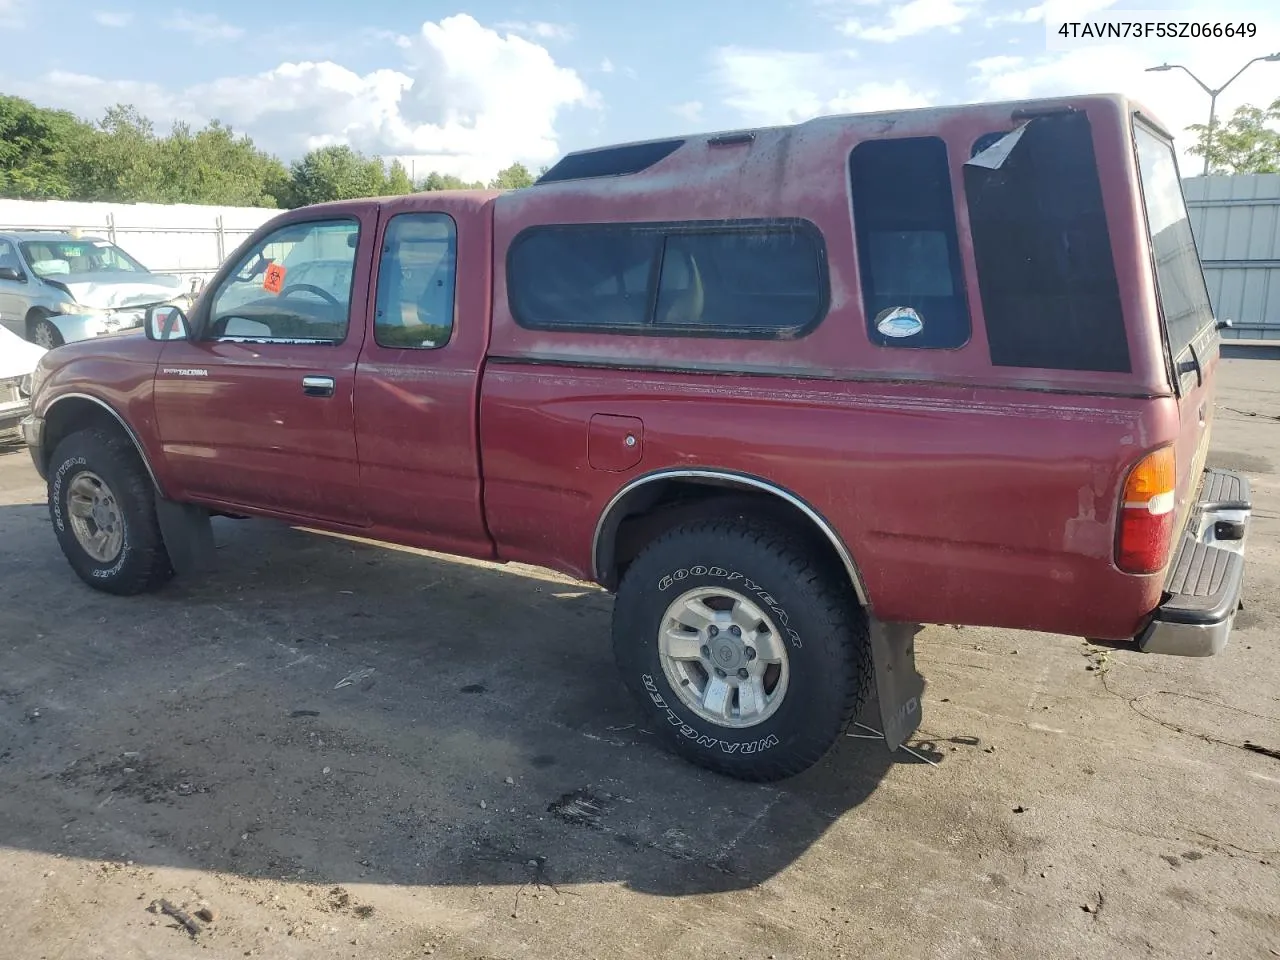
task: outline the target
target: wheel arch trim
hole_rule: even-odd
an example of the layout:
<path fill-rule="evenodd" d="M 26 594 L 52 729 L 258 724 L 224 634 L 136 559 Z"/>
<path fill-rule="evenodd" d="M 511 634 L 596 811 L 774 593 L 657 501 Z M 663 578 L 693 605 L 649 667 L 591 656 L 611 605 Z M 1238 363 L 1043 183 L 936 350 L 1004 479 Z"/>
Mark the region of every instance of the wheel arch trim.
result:
<path fill-rule="evenodd" d="M 110 414 L 128 436 L 140 458 L 157 493 L 163 497 L 163 490 L 144 447 L 136 433 L 123 416 L 107 402 L 98 397 L 81 393 L 73 392 L 60 395 L 43 410 L 42 417 L 47 424 L 53 411 L 65 401 L 75 399 L 87 401 L 98 406 Z M 49 447 L 41 454 L 47 461 L 54 451 Z"/>
<path fill-rule="evenodd" d="M 629 495 L 649 484 L 666 480 L 712 481 L 742 489 L 751 489 L 775 496 L 801 512 L 823 535 L 838 555 L 860 604 L 870 612 L 870 607 L 864 583 L 852 554 L 840 536 L 820 512 L 798 495 L 777 484 L 752 475 L 733 471 L 695 468 L 659 470 L 636 477 L 619 489 L 608 501 L 596 522 L 592 545 L 592 574 L 596 582 L 604 583 L 603 575 L 608 565 L 601 552 L 606 543 L 611 543 L 620 522 L 609 525 L 615 511 Z"/>

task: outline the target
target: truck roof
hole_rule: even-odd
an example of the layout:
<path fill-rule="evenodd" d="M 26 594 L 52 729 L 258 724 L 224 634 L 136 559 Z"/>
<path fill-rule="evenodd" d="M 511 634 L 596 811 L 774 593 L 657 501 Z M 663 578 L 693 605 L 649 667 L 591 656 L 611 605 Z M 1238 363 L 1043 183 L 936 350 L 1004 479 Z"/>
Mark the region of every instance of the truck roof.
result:
<path fill-rule="evenodd" d="M 901 136 L 908 129 L 914 136 L 934 132 L 954 119 L 977 114 L 1006 114 L 1010 128 L 1033 114 L 1051 112 L 1106 101 L 1122 110 L 1138 112 L 1161 129 L 1165 126 L 1140 104 L 1123 94 L 1101 93 L 1080 96 L 1010 101 L 1002 101 L 821 116 L 794 124 L 742 128 L 630 142 L 575 151 L 567 154 L 544 174 L 535 185 L 613 177 L 642 172 L 666 158 L 695 145 L 726 147 L 762 140 L 787 139 L 794 145 L 807 138 L 820 139 L 834 130 L 856 125 L 878 128 L 877 136 L 892 131 Z"/>
<path fill-rule="evenodd" d="M 880 136 L 892 131 L 899 136 L 930 136 L 951 122 L 978 115 L 1000 118 L 1009 129 L 1032 114 L 1082 107 L 1089 103 L 1107 102 L 1118 110 L 1138 112 L 1161 129 L 1166 129 L 1150 111 L 1124 94 L 1102 93 L 1079 96 L 990 102 L 823 116 L 793 124 L 740 128 L 619 143 L 569 152 L 536 181 L 532 189 L 557 186 L 564 190 L 587 189 L 593 194 L 624 177 L 630 184 L 647 180 L 650 173 L 656 176 L 663 159 L 682 160 L 682 154 L 695 147 L 725 148 L 759 142 L 772 144 L 775 150 L 785 142 L 789 151 L 805 141 L 820 141 L 851 126 L 866 127 L 870 136 Z M 472 201 L 478 209 L 512 190 L 439 190 L 454 203 Z M 368 198 L 358 201 L 392 209 L 411 205 L 411 197 L 422 197 L 422 193 L 399 196 Z M 692 164 L 714 178 L 713 170 L 721 163 Z M 688 185 L 690 163 L 680 163 L 683 185 Z M 337 204 L 351 205 L 353 200 L 315 205 L 318 210 Z M 660 185 L 654 182 L 648 189 L 657 189 Z"/>

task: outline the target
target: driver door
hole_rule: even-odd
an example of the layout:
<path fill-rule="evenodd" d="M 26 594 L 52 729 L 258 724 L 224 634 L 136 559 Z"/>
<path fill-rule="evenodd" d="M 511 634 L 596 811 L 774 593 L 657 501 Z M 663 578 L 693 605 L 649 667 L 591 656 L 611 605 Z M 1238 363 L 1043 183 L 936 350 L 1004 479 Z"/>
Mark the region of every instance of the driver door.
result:
<path fill-rule="evenodd" d="M 365 525 L 354 431 L 353 398 L 356 363 L 364 338 L 370 268 L 376 232 L 377 206 L 354 203 L 327 207 L 322 219 L 293 220 L 264 235 L 202 298 L 193 318 L 193 340 L 166 340 L 157 366 L 154 395 L 158 431 L 178 497 L 216 505 L 352 526 Z"/>

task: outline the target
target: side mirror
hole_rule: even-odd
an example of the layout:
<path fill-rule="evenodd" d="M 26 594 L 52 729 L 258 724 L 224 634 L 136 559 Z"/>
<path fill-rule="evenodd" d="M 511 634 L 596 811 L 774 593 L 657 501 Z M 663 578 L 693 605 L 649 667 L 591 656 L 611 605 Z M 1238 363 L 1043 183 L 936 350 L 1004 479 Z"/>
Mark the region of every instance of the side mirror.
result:
<path fill-rule="evenodd" d="M 1234 327 L 1234 322 L 1232 319 L 1216 320 L 1216 329 L 1221 330 L 1226 329 L 1230 329 Z"/>
<path fill-rule="evenodd" d="M 186 316 L 180 308 L 172 305 L 157 305 L 147 309 L 144 322 L 145 335 L 149 340 L 160 341 L 187 339 L 190 334 Z"/>
<path fill-rule="evenodd" d="M 0 280 L 6 280 L 16 282 L 26 282 L 26 275 L 21 269 L 11 266 L 0 266 Z"/>

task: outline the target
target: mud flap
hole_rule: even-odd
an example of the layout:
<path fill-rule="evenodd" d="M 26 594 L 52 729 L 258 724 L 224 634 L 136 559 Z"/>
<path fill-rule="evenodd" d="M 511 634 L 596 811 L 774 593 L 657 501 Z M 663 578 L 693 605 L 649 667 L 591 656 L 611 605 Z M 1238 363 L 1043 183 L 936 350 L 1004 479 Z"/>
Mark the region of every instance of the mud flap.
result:
<path fill-rule="evenodd" d="M 166 550 L 175 571 L 183 575 L 201 572 L 212 566 L 215 554 L 215 549 L 210 516 L 207 510 L 188 504 L 171 501 L 156 495 L 157 518 Z"/>
<path fill-rule="evenodd" d="M 884 740 L 891 751 L 898 749 L 918 728 L 922 719 L 922 695 L 924 691 L 924 680 L 915 667 L 914 637 L 922 629 L 921 625 L 912 623 L 886 623 L 870 618 L 870 638 Z"/>

